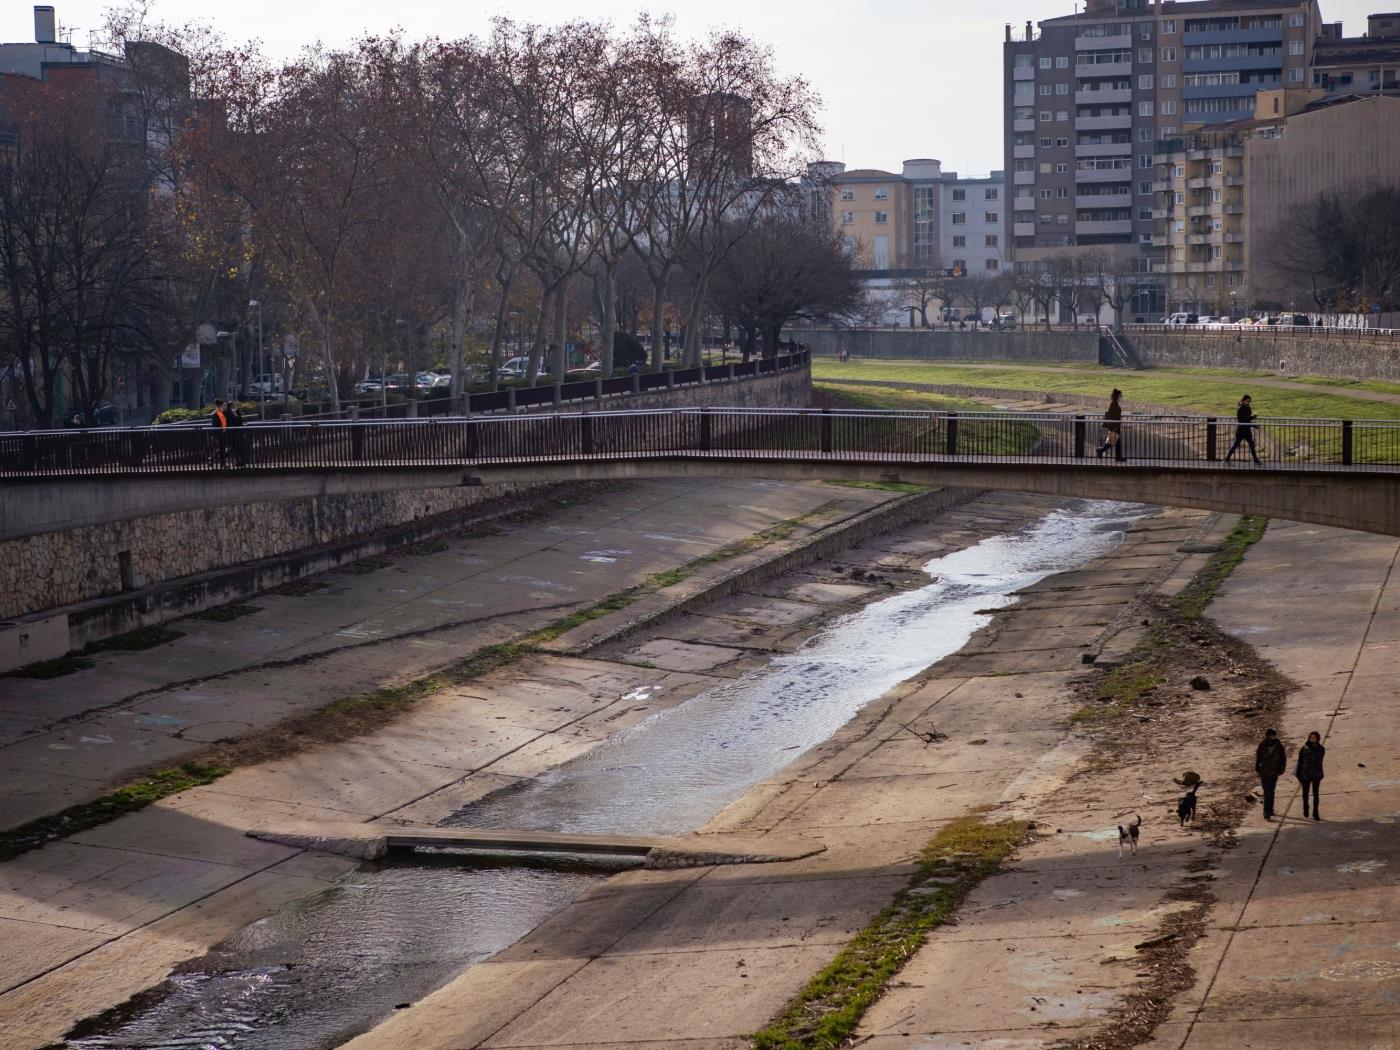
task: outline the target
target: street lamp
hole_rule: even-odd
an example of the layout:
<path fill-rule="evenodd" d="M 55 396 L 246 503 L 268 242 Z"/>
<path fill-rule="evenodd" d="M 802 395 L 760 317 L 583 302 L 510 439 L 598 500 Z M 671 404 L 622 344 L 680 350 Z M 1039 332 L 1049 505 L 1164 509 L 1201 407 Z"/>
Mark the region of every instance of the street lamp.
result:
<path fill-rule="evenodd" d="M 267 375 L 267 367 L 263 353 L 263 329 L 262 310 L 260 300 L 250 300 L 248 305 L 250 310 L 256 310 L 258 319 L 257 340 L 257 376 L 260 390 L 259 419 L 266 419 L 265 409 L 267 380 L 271 377 Z"/>

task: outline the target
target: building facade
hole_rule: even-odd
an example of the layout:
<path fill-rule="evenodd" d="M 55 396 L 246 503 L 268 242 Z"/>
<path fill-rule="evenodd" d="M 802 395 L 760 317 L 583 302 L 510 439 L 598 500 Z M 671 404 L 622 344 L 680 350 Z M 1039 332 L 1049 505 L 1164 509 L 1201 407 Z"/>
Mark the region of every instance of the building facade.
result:
<path fill-rule="evenodd" d="M 1349 38 L 1344 35 L 1342 23 L 1330 23 L 1322 26 L 1322 35 L 1315 48 L 1312 73 L 1312 86 L 1333 94 L 1382 93 L 1400 94 L 1400 13 L 1370 15 L 1365 36 Z"/>
<path fill-rule="evenodd" d="M 1152 266 L 1166 246 L 1158 243 L 1156 142 L 1177 137 L 1187 125 L 1215 126 L 1252 116 L 1256 91 L 1305 85 L 1322 20 L 1316 0 L 1086 0 L 1084 12 L 1027 25 L 1020 40 L 1008 29 L 1004 49 L 1005 157 L 1012 184 L 1012 231 L 1016 264 L 1028 268 L 1051 256 L 1090 248 Z"/>

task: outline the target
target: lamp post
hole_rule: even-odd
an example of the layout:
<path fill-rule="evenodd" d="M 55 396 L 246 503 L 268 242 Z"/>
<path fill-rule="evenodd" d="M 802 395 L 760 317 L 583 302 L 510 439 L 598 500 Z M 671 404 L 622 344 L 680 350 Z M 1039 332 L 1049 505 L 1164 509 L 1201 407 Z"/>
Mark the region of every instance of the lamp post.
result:
<path fill-rule="evenodd" d="M 259 409 L 259 419 L 266 420 L 265 404 L 269 377 L 263 351 L 263 329 L 262 310 L 260 300 L 249 300 L 249 309 L 257 311 L 258 324 L 257 329 L 256 375 L 260 390 Z"/>

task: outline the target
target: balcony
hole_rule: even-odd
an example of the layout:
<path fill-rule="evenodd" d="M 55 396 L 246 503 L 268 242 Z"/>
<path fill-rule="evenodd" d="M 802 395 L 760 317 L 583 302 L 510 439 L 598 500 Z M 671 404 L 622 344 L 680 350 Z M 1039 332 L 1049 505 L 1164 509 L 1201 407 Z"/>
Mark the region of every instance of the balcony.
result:
<path fill-rule="evenodd" d="M 1198 73 L 1271 70 L 1283 68 L 1284 56 L 1280 55 L 1263 55 L 1200 59 L 1185 59 L 1182 70 L 1186 73 Z"/>
<path fill-rule="evenodd" d="M 1013 70 L 1013 81 L 1034 81 L 1036 73 L 1035 67 L 1015 67 Z"/>
<path fill-rule="evenodd" d="M 1132 154 L 1133 146 L 1130 142 L 1116 143 L 1081 144 L 1076 146 L 1076 157 L 1082 159 L 1119 156 L 1128 156 Z"/>
<path fill-rule="evenodd" d="M 1226 175 L 1223 180 L 1224 186 L 1229 187 L 1241 187 L 1245 184 L 1243 176 L 1233 175 Z"/>
<path fill-rule="evenodd" d="M 1187 180 L 1187 188 L 1191 190 L 1198 190 L 1207 188 L 1209 181 L 1209 177 L 1196 177 Z"/>
<path fill-rule="evenodd" d="M 1097 131 L 1126 129 L 1131 128 L 1133 119 L 1131 112 L 1108 116 L 1096 116 L 1076 117 L 1075 126 L 1076 131 Z"/>
<path fill-rule="evenodd" d="M 1243 215 L 1245 211 L 1243 204 L 1226 204 L 1224 207 L 1224 214 L 1229 215 Z"/>
<path fill-rule="evenodd" d="M 1109 208 L 1128 208 L 1132 206 L 1133 198 L 1131 192 L 1125 191 L 1121 193 L 1090 195 L 1081 194 L 1076 196 L 1076 207 L 1082 209 Z"/>
<path fill-rule="evenodd" d="M 1169 179 L 1159 179 L 1152 182 L 1152 188 L 1154 192 L 1171 192 L 1173 189 L 1173 182 Z"/>
<path fill-rule="evenodd" d="M 1224 264 L 1223 268 L 1229 272 L 1243 272 L 1245 268 L 1245 262 L 1237 260 L 1227 260 Z"/>
<path fill-rule="evenodd" d="M 1133 178 L 1133 168 L 1125 166 L 1116 168 L 1100 168 L 1077 170 L 1074 173 L 1076 183 L 1098 183 L 1111 182 L 1130 183 Z"/>
<path fill-rule="evenodd" d="M 1153 234 L 1150 243 L 1152 247 L 1166 247 L 1170 242 L 1169 236 L 1165 234 Z"/>
<path fill-rule="evenodd" d="M 1281 44 L 1283 40 L 1283 28 L 1244 29 L 1234 29 L 1183 33 L 1182 40 L 1183 46 L 1218 44 Z"/>
<path fill-rule="evenodd" d="M 1075 102 L 1079 105 L 1109 105 L 1128 104 L 1132 102 L 1133 93 L 1130 88 L 1125 89 L 1114 88 L 1110 89 L 1086 90 L 1079 90 L 1075 92 Z"/>
<path fill-rule="evenodd" d="M 1194 219 L 1205 217 L 1211 213 L 1211 206 L 1205 205 L 1189 206 L 1186 211 L 1188 217 Z"/>
<path fill-rule="evenodd" d="M 1080 78 L 1120 78 L 1132 76 L 1132 62 L 1113 62 L 1111 63 L 1078 63 L 1075 67 L 1075 75 Z"/>
<path fill-rule="evenodd" d="M 1076 222 L 1075 229 L 1078 236 L 1132 235 L 1133 229 L 1133 224 L 1131 219 L 1124 220 L 1096 221 L 1084 221 Z"/>
<path fill-rule="evenodd" d="M 1134 46 L 1134 39 L 1131 33 L 1125 33 L 1120 35 L 1110 36 L 1080 36 L 1075 39 L 1075 48 L 1077 52 L 1116 50 L 1114 51 L 1131 50 Z"/>
<path fill-rule="evenodd" d="M 1221 235 L 1217 232 L 1191 234 L 1186 237 L 1188 245 L 1198 245 L 1217 244 L 1221 243 Z"/>
<path fill-rule="evenodd" d="M 1163 208 L 1153 208 L 1152 213 L 1153 219 L 1158 221 L 1169 220 L 1172 216 L 1171 209 Z"/>
<path fill-rule="evenodd" d="M 1243 244 L 1245 241 L 1245 235 L 1237 232 L 1225 232 L 1223 239 L 1225 243 L 1234 244 Z"/>
<path fill-rule="evenodd" d="M 1015 145 L 1013 148 L 1013 155 L 1014 159 L 1034 159 L 1036 146 L 1032 145 Z"/>
<path fill-rule="evenodd" d="M 1033 132 L 1036 128 L 1036 123 L 1034 119 L 1018 119 L 1013 121 L 1013 131 L 1018 132 Z"/>
<path fill-rule="evenodd" d="M 1014 185 L 1019 186 L 1031 186 L 1035 184 L 1037 174 L 1033 171 L 1018 171 L 1013 174 Z"/>
<path fill-rule="evenodd" d="M 1031 237 L 1035 236 L 1036 226 L 1034 222 L 1025 223 L 1021 222 L 1013 223 L 1013 235 L 1017 237 Z"/>

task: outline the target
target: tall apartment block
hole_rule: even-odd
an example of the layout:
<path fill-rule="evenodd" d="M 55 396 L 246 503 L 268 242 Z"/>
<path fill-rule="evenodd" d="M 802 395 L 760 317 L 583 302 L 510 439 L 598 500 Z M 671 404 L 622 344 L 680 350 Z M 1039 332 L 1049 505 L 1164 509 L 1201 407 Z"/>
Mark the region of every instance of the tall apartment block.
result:
<path fill-rule="evenodd" d="M 1306 86 L 1313 49 L 1322 27 L 1317 0 L 1086 0 L 1084 12 L 1027 24 L 1020 40 L 1008 26 L 1004 51 L 1004 87 L 1006 103 L 1005 159 L 1012 184 L 1012 228 L 1016 266 L 1030 268 L 1048 256 L 1092 248 L 1129 259 L 1146 271 L 1162 256 L 1162 244 L 1153 245 L 1157 219 L 1155 143 L 1178 135 L 1185 125 L 1214 125 L 1251 117 L 1258 90 Z M 1156 310 L 1159 302 L 1138 304 L 1134 310 Z"/>

